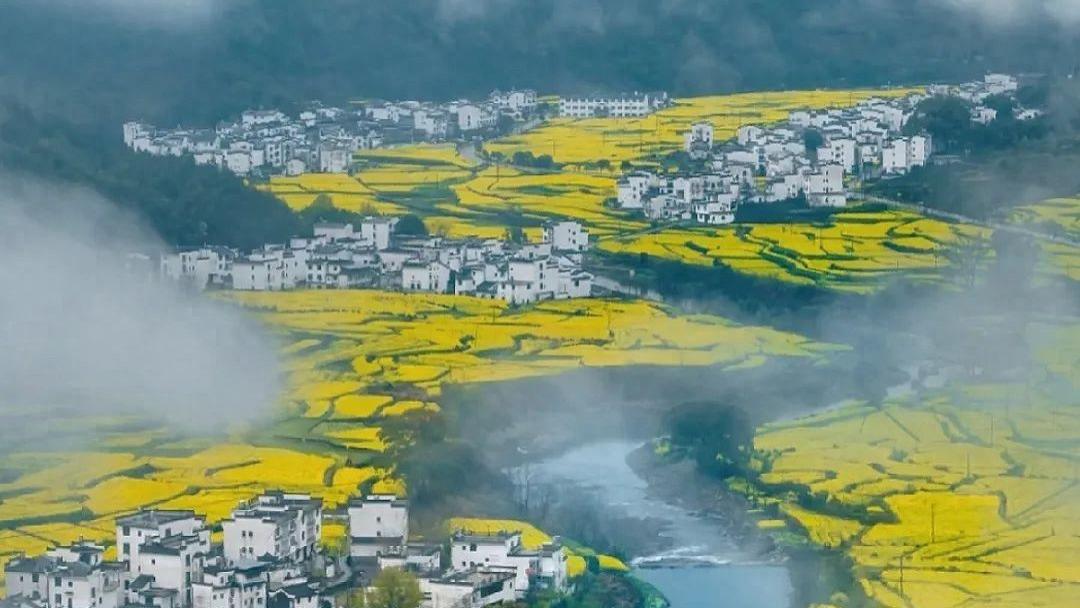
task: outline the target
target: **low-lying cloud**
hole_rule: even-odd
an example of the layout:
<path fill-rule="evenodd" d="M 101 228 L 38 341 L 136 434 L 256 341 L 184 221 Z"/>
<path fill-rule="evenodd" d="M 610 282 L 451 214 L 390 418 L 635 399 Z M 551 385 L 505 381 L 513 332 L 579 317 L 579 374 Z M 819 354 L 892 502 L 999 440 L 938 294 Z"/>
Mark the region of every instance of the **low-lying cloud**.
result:
<path fill-rule="evenodd" d="M 15 412 L 71 412 L 77 415 L 131 415 L 162 420 L 186 432 L 219 431 L 266 415 L 281 393 L 275 344 L 254 321 L 224 304 L 155 279 L 156 260 L 132 258 L 129 253 L 161 250 L 161 244 L 139 224 L 94 193 L 0 174 L 0 242 L 5 245 L 0 277 L 0 415 L 6 419 Z"/>
<path fill-rule="evenodd" d="M 1064 26 L 1073 26 L 1080 25 L 1080 0 L 934 0 L 937 2 L 955 10 L 975 15 L 990 25 L 999 26 L 1006 26 L 1031 22 L 1032 20 L 1047 19 L 1058 22 Z"/>
<path fill-rule="evenodd" d="M 210 22 L 223 14 L 225 10 L 245 0 L 16 0 L 14 1 L 48 7 L 74 13 L 79 12 L 88 13 L 135 25 L 147 25 L 171 28 L 181 28 L 200 25 Z"/>

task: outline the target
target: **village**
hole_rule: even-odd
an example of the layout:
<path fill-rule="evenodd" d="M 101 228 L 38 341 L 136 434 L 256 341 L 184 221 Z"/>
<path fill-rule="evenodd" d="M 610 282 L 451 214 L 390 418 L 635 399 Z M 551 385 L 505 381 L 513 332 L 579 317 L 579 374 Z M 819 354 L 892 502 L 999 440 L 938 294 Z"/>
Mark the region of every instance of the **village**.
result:
<path fill-rule="evenodd" d="M 508 91 L 494 90 L 485 101 L 458 100 L 444 103 L 413 101 L 365 101 L 346 108 L 311 102 L 294 117 L 275 109 L 243 111 L 237 121 L 222 121 L 213 128 L 160 128 L 138 121 L 123 124 L 123 144 L 137 152 L 160 156 L 191 157 L 196 164 L 221 167 L 239 176 L 263 177 L 278 174 L 294 176 L 304 173 L 345 173 L 351 168 L 354 153 L 362 150 L 407 143 L 457 141 L 496 136 L 534 124 L 549 113 L 574 118 L 598 116 L 641 117 L 670 104 L 667 93 L 635 93 L 561 98 L 555 108 L 541 105 L 535 91 L 530 89 L 512 89 Z"/>
<path fill-rule="evenodd" d="M 364 217 L 358 224 L 317 223 L 312 237 L 294 237 L 286 244 L 268 244 L 246 255 L 225 247 L 201 247 L 162 255 L 160 262 L 161 276 L 201 289 L 220 288 L 247 291 L 278 291 L 298 288 L 325 289 L 381 288 L 417 292 L 447 293 L 503 300 L 511 304 L 526 304 L 542 300 L 590 297 L 594 277 L 582 268 L 584 252 L 589 248 L 589 231 L 575 221 L 550 222 L 544 226 L 541 243 L 514 243 L 506 240 L 453 239 L 437 236 L 399 234 L 399 217 Z"/>
<path fill-rule="evenodd" d="M 558 594 L 570 591 L 566 552 L 557 538 L 536 550 L 525 550 L 519 533 L 495 531 L 487 535 L 453 533 L 446 544 L 411 542 L 408 502 L 393 495 L 372 494 L 354 498 L 334 513 L 325 512 L 321 498 L 270 490 L 235 509 L 220 525 L 221 543 L 212 541 L 213 532 L 204 518 L 185 510 L 144 510 L 116 519 L 115 560 L 105 560 L 106 547 L 83 541 L 51 549 L 43 556 L 19 556 L 6 563 L 6 598 L 0 601 L 0 608 L 336 608 L 346 606 L 353 591 L 370 587 L 382 571 L 395 568 L 407 571 L 418 579 L 425 608 L 475 608 L 522 599 L 532 590 L 545 589 Z M 347 534 L 340 546 L 321 546 L 323 521 L 345 522 Z"/>
<path fill-rule="evenodd" d="M 892 99 L 870 98 L 849 108 L 791 112 L 786 122 L 766 127 L 751 125 L 740 126 L 733 142 L 715 142 L 713 125 L 708 120 L 696 123 L 685 133 L 684 152 L 695 168 L 665 175 L 639 170 L 623 175 L 618 182 L 617 207 L 642 214 L 652 221 L 683 221 L 709 225 L 734 223 L 736 209 L 741 204 L 773 203 L 801 198 L 811 207 L 845 207 L 851 187 L 861 181 L 902 175 L 931 161 L 933 151 L 932 138 L 926 133 L 907 134 L 905 129 L 919 104 L 930 96 L 954 96 L 973 104 L 971 120 L 982 125 L 994 120 L 997 111 L 982 104 L 991 96 L 1012 94 L 1020 87 L 1017 78 L 1002 74 L 989 74 L 982 81 L 953 85 L 934 85 L 924 91 Z M 1028 120 L 1039 116 L 1039 110 L 1016 107 L 1016 120 Z"/>

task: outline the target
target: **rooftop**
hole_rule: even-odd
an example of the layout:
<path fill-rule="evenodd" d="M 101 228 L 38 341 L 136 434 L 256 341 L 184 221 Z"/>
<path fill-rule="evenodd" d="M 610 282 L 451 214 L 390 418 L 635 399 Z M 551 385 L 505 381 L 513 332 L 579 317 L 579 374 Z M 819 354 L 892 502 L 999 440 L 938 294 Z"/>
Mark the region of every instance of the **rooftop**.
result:
<path fill-rule="evenodd" d="M 115 519 L 118 526 L 127 526 L 139 528 L 156 528 L 161 525 L 196 517 L 195 512 L 191 510 L 145 510 L 126 516 Z"/>

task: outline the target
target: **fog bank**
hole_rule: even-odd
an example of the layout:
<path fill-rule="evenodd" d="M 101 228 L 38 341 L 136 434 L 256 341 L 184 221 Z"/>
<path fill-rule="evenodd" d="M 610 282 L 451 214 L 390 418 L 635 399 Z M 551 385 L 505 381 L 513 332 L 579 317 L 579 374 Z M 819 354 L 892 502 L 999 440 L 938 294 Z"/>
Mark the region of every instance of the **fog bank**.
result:
<path fill-rule="evenodd" d="M 101 197 L 89 191 L 50 185 L 0 173 L 0 240 L 5 248 L 0 274 L 0 412 L 6 418 L 18 413 L 67 412 L 72 416 L 126 414 L 161 418 L 181 431 L 223 431 L 231 425 L 265 416 L 280 393 L 276 343 L 251 319 L 221 303 L 155 279 L 156 258 L 138 260 L 128 255 L 134 251 L 153 253 L 163 248 L 153 235 Z"/>

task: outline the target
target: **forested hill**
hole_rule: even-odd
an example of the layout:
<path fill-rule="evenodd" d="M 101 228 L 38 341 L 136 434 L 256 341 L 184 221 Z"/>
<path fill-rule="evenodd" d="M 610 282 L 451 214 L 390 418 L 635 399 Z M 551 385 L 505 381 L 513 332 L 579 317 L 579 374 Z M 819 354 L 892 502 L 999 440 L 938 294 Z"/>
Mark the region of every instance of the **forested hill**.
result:
<path fill-rule="evenodd" d="M 496 87 L 527 86 L 551 93 L 597 89 L 667 89 L 678 94 L 806 87 L 833 87 L 968 78 L 989 70 L 1056 72 L 1072 71 L 1079 56 L 1077 17 L 1041 1 L 971 2 L 964 0 L 600 0 L 190 0 L 8 0 L 0 24 L 0 93 L 37 106 L 51 105 L 73 119 L 104 122 L 139 117 L 165 124 L 183 121 L 211 122 L 249 106 L 288 106 L 289 102 L 317 98 L 338 101 L 350 97 L 414 97 L 435 99 L 484 94 Z"/>

